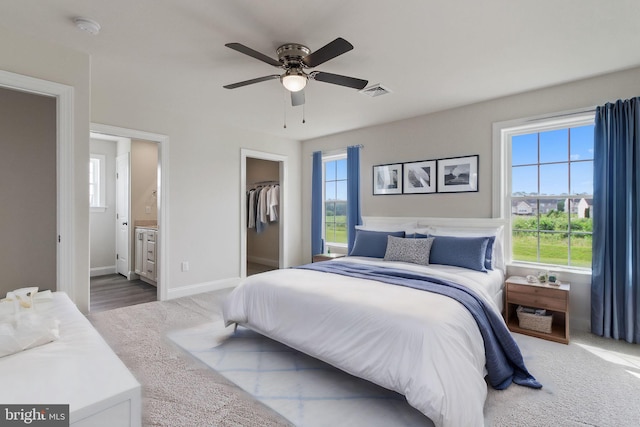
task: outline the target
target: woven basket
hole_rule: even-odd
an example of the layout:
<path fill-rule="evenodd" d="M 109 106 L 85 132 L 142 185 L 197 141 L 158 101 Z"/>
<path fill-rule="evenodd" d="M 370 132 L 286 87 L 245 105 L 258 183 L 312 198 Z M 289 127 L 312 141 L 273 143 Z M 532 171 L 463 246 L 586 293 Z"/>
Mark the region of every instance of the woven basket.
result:
<path fill-rule="evenodd" d="M 545 333 L 551 333 L 552 329 L 552 322 L 553 316 L 552 314 L 546 315 L 538 315 L 530 313 L 523 312 L 521 307 L 519 306 L 516 310 L 519 321 L 519 326 L 524 329 L 527 329 Z"/>

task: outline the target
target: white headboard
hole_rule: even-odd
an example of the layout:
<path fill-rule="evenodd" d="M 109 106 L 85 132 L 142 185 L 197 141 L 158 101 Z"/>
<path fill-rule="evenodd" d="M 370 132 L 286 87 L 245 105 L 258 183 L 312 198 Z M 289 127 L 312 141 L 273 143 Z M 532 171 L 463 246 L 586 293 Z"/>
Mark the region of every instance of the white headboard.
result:
<path fill-rule="evenodd" d="M 505 226 L 506 222 L 503 218 L 446 218 L 424 217 L 383 217 L 363 216 L 363 225 L 371 227 L 384 226 L 391 226 L 404 224 L 412 222 L 416 222 L 418 227 L 431 225 L 436 226 L 481 228 L 486 227 L 494 227 Z"/>
<path fill-rule="evenodd" d="M 504 235 L 506 222 L 503 218 L 444 218 L 422 217 L 363 217 L 363 226 L 369 228 L 373 228 L 381 230 L 403 230 L 408 233 L 411 233 L 413 229 L 419 230 L 423 228 L 434 227 L 445 227 L 472 232 L 477 229 L 483 233 L 487 229 L 498 229 L 496 233 L 496 244 L 494 248 L 495 261 L 501 270 L 506 271 Z M 418 231 L 424 233 L 429 231 Z"/>

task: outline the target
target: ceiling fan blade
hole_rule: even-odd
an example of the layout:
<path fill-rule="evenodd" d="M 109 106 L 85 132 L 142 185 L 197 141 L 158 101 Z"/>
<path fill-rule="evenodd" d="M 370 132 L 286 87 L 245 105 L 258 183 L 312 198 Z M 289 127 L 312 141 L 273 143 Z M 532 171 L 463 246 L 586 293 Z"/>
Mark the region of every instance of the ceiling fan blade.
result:
<path fill-rule="evenodd" d="M 291 92 L 291 98 L 292 106 L 296 106 L 303 105 L 305 102 L 305 96 L 304 89 L 301 90 L 296 92 Z"/>
<path fill-rule="evenodd" d="M 272 58 L 239 43 L 226 43 L 225 46 L 252 57 L 273 66 L 280 67 L 283 65 L 280 62 Z"/>
<path fill-rule="evenodd" d="M 302 60 L 304 64 L 311 68 L 315 67 L 325 62 L 349 51 L 353 49 L 353 45 L 344 39 L 339 37 L 321 48 L 304 57 Z"/>
<path fill-rule="evenodd" d="M 317 81 L 319 81 L 348 87 L 360 90 L 365 88 L 369 81 L 356 78 L 323 72 L 313 72 L 309 74 L 309 77 Z"/>
<path fill-rule="evenodd" d="M 253 79 L 235 83 L 223 86 L 224 88 L 229 89 L 233 89 L 244 86 L 253 84 L 270 80 L 275 79 L 279 79 L 281 75 L 268 75 L 270 76 L 266 76 Z"/>

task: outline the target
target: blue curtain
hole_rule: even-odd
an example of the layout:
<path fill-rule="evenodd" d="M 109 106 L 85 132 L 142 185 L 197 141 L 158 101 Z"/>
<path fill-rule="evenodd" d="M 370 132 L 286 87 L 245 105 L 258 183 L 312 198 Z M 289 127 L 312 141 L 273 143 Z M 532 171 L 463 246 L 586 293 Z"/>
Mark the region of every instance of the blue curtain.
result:
<path fill-rule="evenodd" d="M 640 268 L 640 97 L 596 108 L 594 143 L 594 187 L 592 285 L 591 294 L 591 326 L 593 334 L 640 343 L 640 286 L 639 282 Z"/>
<path fill-rule="evenodd" d="M 362 225 L 360 193 L 360 146 L 352 146 L 347 148 L 347 177 L 348 181 L 347 186 L 347 219 L 348 241 L 348 254 L 352 250 L 355 240 L 355 225 Z"/>
<path fill-rule="evenodd" d="M 324 243 L 322 237 L 322 196 L 323 192 L 322 169 L 322 153 L 319 151 L 313 153 L 312 174 L 312 187 L 311 220 L 311 235 L 312 255 L 323 253 L 324 247 Z"/>

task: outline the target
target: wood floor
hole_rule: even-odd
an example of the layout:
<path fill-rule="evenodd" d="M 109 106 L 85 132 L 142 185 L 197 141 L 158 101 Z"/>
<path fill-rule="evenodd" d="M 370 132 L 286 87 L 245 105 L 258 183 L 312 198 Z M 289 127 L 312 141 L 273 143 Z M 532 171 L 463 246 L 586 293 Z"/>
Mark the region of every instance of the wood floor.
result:
<path fill-rule="evenodd" d="M 124 276 L 117 274 L 91 277 L 90 284 L 90 312 L 99 312 L 132 305 L 155 301 L 157 300 L 157 288 L 141 280 L 136 280 L 128 281 Z M 253 263 L 248 263 L 247 268 L 247 276 L 275 269 L 274 267 Z"/>
<path fill-rule="evenodd" d="M 247 262 L 247 276 L 249 276 L 272 270 L 277 269 L 277 267 L 274 267 L 256 263 L 252 262 Z"/>
<path fill-rule="evenodd" d="M 90 284 L 90 312 L 98 312 L 133 305 L 149 302 L 157 300 L 157 288 L 141 280 L 135 280 L 129 281 L 124 276 L 117 274 L 91 277 Z"/>

